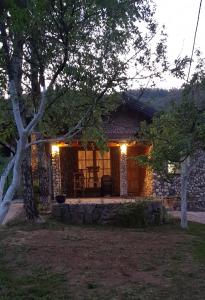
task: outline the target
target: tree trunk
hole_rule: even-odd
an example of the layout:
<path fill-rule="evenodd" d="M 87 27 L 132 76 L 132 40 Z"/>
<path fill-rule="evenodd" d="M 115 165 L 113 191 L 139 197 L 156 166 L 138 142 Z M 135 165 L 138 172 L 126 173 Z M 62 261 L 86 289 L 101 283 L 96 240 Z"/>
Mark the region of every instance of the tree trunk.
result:
<path fill-rule="evenodd" d="M 3 198 L 1 202 L 0 203 L 0 223 L 1 225 L 9 209 L 9 207 L 14 196 L 19 186 L 20 182 L 20 176 L 19 176 L 21 169 L 22 161 L 24 157 L 24 155 L 26 144 L 26 137 L 23 133 L 17 144 L 17 148 L 16 152 L 14 165 L 13 168 L 13 174 L 12 181 Z"/>
<path fill-rule="evenodd" d="M 187 191 L 189 174 L 189 166 L 190 162 L 188 157 L 181 165 L 181 226 L 183 229 L 187 229 L 188 228 L 187 211 Z"/>
<path fill-rule="evenodd" d="M 23 192 L 24 206 L 27 220 L 33 222 L 35 222 L 39 217 L 39 215 L 36 203 L 34 198 L 33 185 L 32 173 L 31 164 L 31 150 L 32 149 L 28 148 L 25 153 L 24 159 L 22 165 Z"/>
<path fill-rule="evenodd" d="M 49 161 L 46 152 L 46 145 L 44 144 L 39 144 L 37 148 L 38 148 L 38 170 L 39 182 L 40 202 L 42 206 L 42 208 L 46 209 L 50 209 L 49 208 L 51 202 L 50 185 L 49 166 Z"/>

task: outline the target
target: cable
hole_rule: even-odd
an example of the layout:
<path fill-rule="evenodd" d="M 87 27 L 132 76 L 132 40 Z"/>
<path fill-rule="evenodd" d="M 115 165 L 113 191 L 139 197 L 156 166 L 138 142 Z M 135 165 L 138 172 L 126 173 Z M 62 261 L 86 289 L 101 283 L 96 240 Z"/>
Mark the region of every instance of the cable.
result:
<path fill-rule="evenodd" d="M 189 70 L 188 69 L 187 82 L 188 82 L 190 74 L 192 62 L 193 56 L 195 45 L 197 33 L 198 27 L 200 16 L 201 8 L 202 4 L 202 0 L 200 0 L 199 8 L 198 13 L 197 21 L 195 30 L 194 39 L 193 43 L 191 56 Z"/>

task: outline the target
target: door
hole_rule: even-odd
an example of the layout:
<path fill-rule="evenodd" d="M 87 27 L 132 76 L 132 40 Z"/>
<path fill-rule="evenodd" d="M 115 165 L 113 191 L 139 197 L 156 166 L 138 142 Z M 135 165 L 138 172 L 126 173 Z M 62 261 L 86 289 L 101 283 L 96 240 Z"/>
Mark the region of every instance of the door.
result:
<path fill-rule="evenodd" d="M 80 149 L 79 151 L 78 149 L 78 170 L 83 173 L 85 180 L 85 187 L 88 188 L 100 188 L 101 186 L 101 179 L 103 175 L 111 175 L 110 164 L 110 151 L 109 151 L 102 153 L 98 150 L 84 150 Z"/>

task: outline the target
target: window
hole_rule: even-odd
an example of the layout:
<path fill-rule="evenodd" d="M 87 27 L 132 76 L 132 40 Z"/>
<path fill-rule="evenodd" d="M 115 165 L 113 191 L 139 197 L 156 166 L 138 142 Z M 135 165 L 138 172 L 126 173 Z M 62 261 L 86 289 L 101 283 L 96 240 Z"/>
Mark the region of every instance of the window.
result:
<path fill-rule="evenodd" d="M 99 168 L 99 175 L 100 179 L 103 175 L 109 175 L 111 174 L 110 165 L 110 152 L 108 151 L 109 152 L 100 153 L 100 151 L 96 151 L 96 164 Z"/>
<path fill-rule="evenodd" d="M 110 151 L 102 153 L 98 150 L 79 150 L 78 153 L 78 169 L 83 171 L 83 173 L 85 180 L 85 186 L 88 188 L 100 187 L 100 185 L 101 179 L 103 175 L 109 175 L 111 174 L 110 163 Z"/>
<path fill-rule="evenodd" d="M 180 167 L 179 163 L 174 163 L 168 162 L 167 168 L 168 174 L 177 174 L 175 175 L 180 174 Z"/>

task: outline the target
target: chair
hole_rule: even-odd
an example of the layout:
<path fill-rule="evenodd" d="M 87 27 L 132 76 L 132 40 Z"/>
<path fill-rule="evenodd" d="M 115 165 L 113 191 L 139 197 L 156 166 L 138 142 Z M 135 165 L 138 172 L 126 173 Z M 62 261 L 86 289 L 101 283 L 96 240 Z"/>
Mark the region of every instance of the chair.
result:
<path fill-rule="evenodd" d="M 85 179 L 84 175 L 83 170 L 79 169 L 78 171 L 74 173 L 74 197 L 77 197 L 78 192 L 81 192 L 81 195 L 84 196 L 85 188 Z"/>
<path fill-rule="evenodd" d="M 113 194 L 113 188 L 114 188 L 113 184 L 113 180 L 111 176 L 109 175 L 103 175 L 101 179 L 101 194 L 103 197 L 107 195 L 112 196 Z"/>
<path fill-rule="evenodd" d="M 88 174 L 87 183 L 89 188 L 90 186 L 93 182 L 93 187 L 96 187 L 94 188 L 98 187 L 99 182 L 98 173 L 100 169 L 100 167 L 99 166 L 93 167 L 95 166 L 90 166 L 88 167 L 87 168 Z"/>

